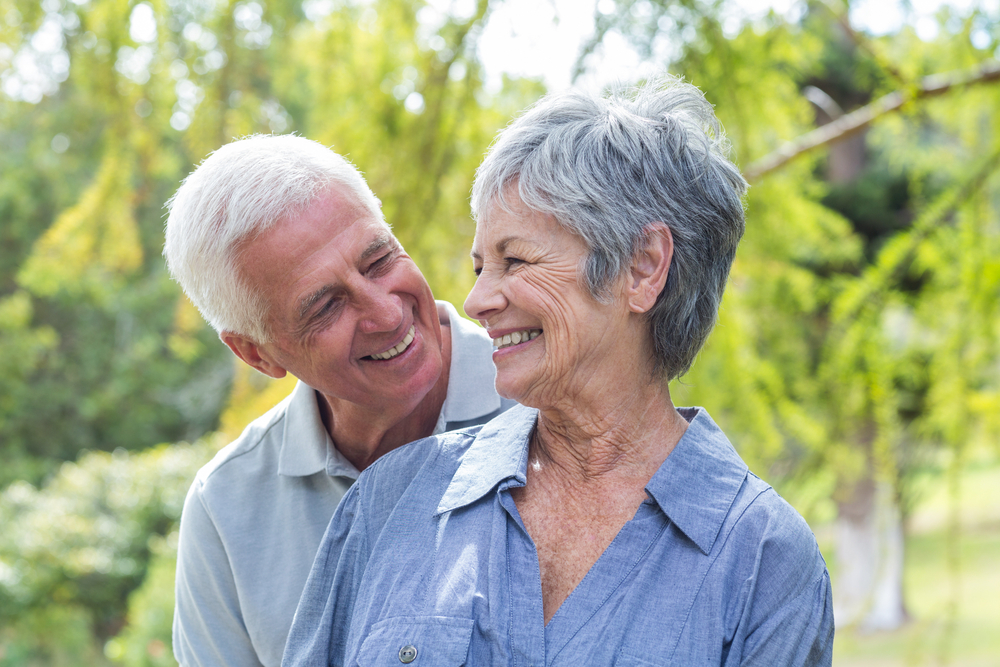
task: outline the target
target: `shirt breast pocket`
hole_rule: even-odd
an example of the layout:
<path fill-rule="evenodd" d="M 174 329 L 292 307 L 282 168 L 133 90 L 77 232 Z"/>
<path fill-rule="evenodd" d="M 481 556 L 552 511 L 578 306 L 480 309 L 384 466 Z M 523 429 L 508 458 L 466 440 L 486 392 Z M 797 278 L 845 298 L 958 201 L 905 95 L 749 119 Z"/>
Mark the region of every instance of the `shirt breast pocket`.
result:
<path fill-rule="evenodd" d="M 427 617 L 397 617 L 384 619 L 374 624 L 361 647 L 357 660 L 359 667 L 397 667 L 408 664 L 414 667 L 459 667 L 466 664 L 474 621 L 470 619 L 431 616 Z"/>

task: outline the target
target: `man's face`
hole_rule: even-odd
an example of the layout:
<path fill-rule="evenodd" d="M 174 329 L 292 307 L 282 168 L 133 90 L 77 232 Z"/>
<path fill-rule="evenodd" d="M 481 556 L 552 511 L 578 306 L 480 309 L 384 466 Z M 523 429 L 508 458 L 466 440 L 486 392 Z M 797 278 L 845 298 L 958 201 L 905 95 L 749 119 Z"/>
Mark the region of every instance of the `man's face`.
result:
<path fill-rule="evenodd" d="M 281 222 L 243 245 L 239 256 L 243 274 L 265 299 L 273 342 L 257 346 L 261 359 L 272 367 L 264 373 L 280 376 L 285 370 L 324 394 L 334 409 L 341 400 L 374 410 L 415 408 L 439 378 L 443 368 L 441 327 L 432 293 L 421 273 L 381 219 L 366 208 L 350 189 L 335 185 L 298 215 Z"/>

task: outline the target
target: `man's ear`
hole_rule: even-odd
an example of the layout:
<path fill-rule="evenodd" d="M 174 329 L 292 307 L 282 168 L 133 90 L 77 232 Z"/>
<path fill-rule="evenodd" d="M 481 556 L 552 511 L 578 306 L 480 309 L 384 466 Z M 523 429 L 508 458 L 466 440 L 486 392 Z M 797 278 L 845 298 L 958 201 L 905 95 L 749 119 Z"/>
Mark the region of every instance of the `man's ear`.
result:
<path fill-rule="evenodd" d="M 632 260 L 629 283 L 625 288 L 630 310 L 637 313 L 645 313 L 652 309 L 660 293 L 664 288 L 671 264 L 674 244 L 671 231 L 667 225 L 661 222 L 654 222 L 646 229 L 644 241 Z"/>
<path fill-rule="evenodd" d="M 283 378 L 287 373 L 286 369 L 276 363 L 269 354 L 257 344 L 244 336 L 228 331 L 223 331 L 219 334 L 221 340 L 230 348 L 235 355 L 248 365 L 265 375 L 277 379 Z"/>

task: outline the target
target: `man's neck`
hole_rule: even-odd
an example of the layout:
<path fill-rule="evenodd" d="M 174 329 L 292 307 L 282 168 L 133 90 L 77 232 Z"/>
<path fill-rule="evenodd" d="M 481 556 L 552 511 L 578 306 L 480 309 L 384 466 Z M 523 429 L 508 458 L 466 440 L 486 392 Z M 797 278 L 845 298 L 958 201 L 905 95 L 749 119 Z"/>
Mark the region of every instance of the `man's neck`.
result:
<path fill-rule="evenodd" d="M 317 398 L 323 422 L 338 451 L 360 471 L 388 452 L 407 443 L 432 435 L 446 398 L 450 373 L 452 341 L 450 323 L 446 313 L 441 313 L 442 349 L 442 371 L 437 381 L 416 407 L 408 412 L 395 413 L 384 410 L 373 412 L 355 404 L 338 404 L 337 409 L 317 391 Z"/>

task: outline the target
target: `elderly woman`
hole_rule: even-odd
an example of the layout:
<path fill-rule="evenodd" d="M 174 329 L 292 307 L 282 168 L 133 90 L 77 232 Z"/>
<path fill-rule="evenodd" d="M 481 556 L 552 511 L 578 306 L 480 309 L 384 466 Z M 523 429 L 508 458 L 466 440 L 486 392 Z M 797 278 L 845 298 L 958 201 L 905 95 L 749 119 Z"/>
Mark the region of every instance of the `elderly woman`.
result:
<path fill-rule="evenodd" d="M 725 156 L 722 132 L 705 98 L 692 86 L 670 79 L 605 99 L 572 93 L 546 97 L 501 133 L 478 172 L 472 198 L 477 227 L 472 254 L 478 280 L 464 307 L 494 338 L 498 392 L 524 405 L 478 427 L 420 441 L 390 453 L 368 468 L 340 505 L 318 555 L 294 621 L 283 664 L 390 665 L 823 665 L 831 662 L 833 628 L 829 576 L 812 534 L 802 518 L 747 467 L 703 408 L 674 408 L 667 383 L 687 370 L 711 329 L 744 225 L 742 199 L 746 183 Z"/>

